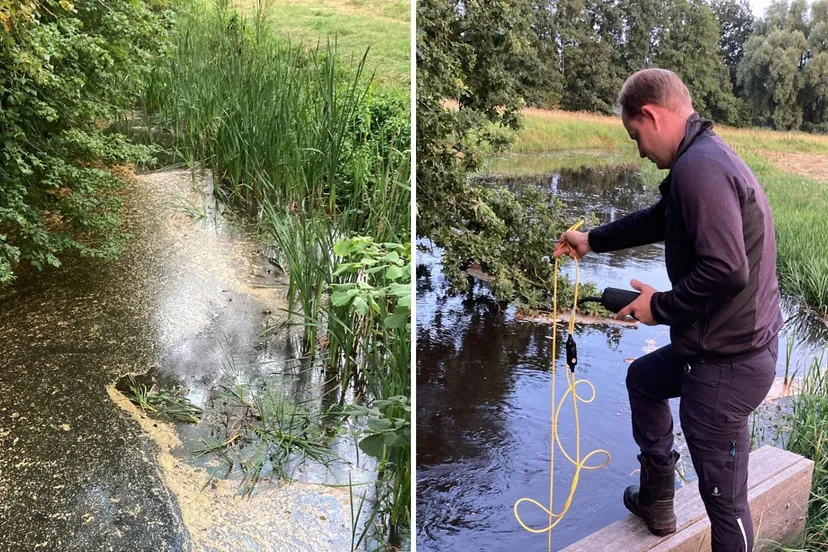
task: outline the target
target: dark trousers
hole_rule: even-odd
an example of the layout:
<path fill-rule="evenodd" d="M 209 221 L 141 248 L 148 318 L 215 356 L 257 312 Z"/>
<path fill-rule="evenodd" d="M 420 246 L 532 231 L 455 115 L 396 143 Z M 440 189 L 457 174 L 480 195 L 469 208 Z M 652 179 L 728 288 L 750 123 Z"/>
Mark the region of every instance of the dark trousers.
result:
<path fill-rule="evenodd" d="M 631 406 L 633 437 L 643 453 L 668 456 L 673 446 L 673 420 L 667 399 L 680 397 L 680 421 L 699 481 L 699 491 L 711 522 L 712 552 L 749 552 L 753 550 L 753 526 L 747 499 L 747 481 L 750 446 L 748 424 L 749 415 L 763 401 L 773 382 L 779 345 L 775 337 L 771 345 L 750 355 L 725 361 L 690 361 L 675 354 L 669 345 L 639 358 L 629 366 L 626 382 Z"/>

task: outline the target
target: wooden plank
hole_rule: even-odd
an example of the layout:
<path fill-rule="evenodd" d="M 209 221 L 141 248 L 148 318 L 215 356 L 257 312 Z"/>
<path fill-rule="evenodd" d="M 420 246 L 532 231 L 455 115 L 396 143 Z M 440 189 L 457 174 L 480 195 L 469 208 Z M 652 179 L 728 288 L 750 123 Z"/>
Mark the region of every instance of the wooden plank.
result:
<path fill-rule="evenodd" d="M 763 520 L 763 527 L 756 523 L 758 537 L 776 539 L 783 543 L 782 538 L 789 539 L 800 531 L 803 523 L 802 510 L 807 503 L 813 467 L 813 462 L 790 452 L 770 446 L 765 446 L 751 453 L 748 480 L 749 498 L 754 520 Z M 652 535 L 641 520 L 632 514 L 565 548 L 563 552 L 577 552 L 654 551 L 680 550 L 696 552 L 710 549 L 709 536 L 709 524 L 704 507 L 698 492 L 697 481 L 676 490 L 675 506 L 678 532 L 665 538 Z"/>
<path fill-rule="evenodd" d="M 813 462 L 802 457 L 799 462 L 768 480 L 756 486 L 749 491 L 749 502 L 755 523 L 754 528 L 759 538 L 770 539 L 780 542 L 790 542 L 791 537 L 796 537 L 792 532 L 800 518 L 804 529 L 803 511 L 806 507 L 810 486 Z M 695 523 L 666 538 L 654 547 L 641 549 L 653 552 L 709 552 L 711 548 L 710 535 L 710 520 L 705 516 Z"/>

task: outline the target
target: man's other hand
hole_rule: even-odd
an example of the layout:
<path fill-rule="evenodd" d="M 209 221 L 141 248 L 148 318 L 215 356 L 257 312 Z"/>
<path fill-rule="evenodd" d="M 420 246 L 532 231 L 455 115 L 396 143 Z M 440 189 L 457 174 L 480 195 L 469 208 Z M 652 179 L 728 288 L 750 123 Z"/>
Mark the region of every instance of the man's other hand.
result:
<path fill-rule="evenodd" d="M 588 239 L 588 232 L 581 232 L 576 230 L 572 230 L 564 233 L 560 236 L 558 245 L 555 248 L 553 255 L 554 258 L 560 257 L 561 255 L 566 254 L 574 258 L 576 257 L 581 258 L 591 251 Z"/>
<path fill-rule="evenodd" d="M 631 287 L 640 292 L 640 296 L 617 313 L 616 319 L 622 320 L 627 316 L 631 316 L 646 325 L 652 326 L 657 324 L 652 314 L 650 305 L 653 294 L 657 292 L 652 286 L 642 283 L 637 280 L 632 280 L 630 283 Z"/>

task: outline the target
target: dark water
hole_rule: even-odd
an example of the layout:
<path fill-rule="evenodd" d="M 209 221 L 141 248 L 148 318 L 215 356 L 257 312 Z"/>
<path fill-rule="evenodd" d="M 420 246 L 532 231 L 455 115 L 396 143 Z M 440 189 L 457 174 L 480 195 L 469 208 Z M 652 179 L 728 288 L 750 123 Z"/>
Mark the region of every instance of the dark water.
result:
<path fill-rule="evenodd" d="M 203 181 L 193 183 L 185 170 L 144 175 L 125 192 L 124 229 L 134 236 L 119 260 L 105 264 L 84 258 L 69 259 L 60 270 L 38 274 L 21 268 L 20 281 L 0 294 L 0 551 L 71 551 L 126 550 L 139 552 L 186 551 L 205 543 L 205 550 L 342 550 L 349 547 L 351 521 L 346 511 L 347 495 L 296 484 L 279 490 L 265 525 L 256 523 L 256 514 L 234 504 L 233 512 L 212 511 L 203 533 L 190 535 L 182 522 L 182 509 L 205 506 L 181 500 L 168 486 L 157 460 L 158 446 L 108 396 L 106 388 L 125 374 L 152 371 L 162 388 L 174 387 L 200 406 L 208 406 L 210 392 L 220 385 L 250 385 L 267 380 L 273 390 L 297 400 L 312 414 L 319 412 L 326 375 L 319 367 L 297 364 L 299 333 L 281 328 L 265 339 L 262 330 L 285 322 L 284 280 L 277 278 L 259 245 L 234 226 L 223 224 L 211 205 L 203 205 L 204 220 L 198 223 L 175 206 L 185 203 L 196 208 L 206 197 Z M 331 471 L 313 465 L 295 474 L 304 481 L 343 482 L 352 469 L 355 482 L 374 481 L 373 464 L 362 462 L 336 465 Z M 204 422 L 196 426 L 180 426 L 184 450 L 173 451 L 188 461 L 194 442 L 212 429 Z M 332 445 L 346 460 L 354 455 L 353 439 L 345 434 Z M 203 502 L 210 505 L 214 495 L 204 489 Z M 218 546 L 228 538 L 232 545 Z"/>
<path fill-rule="evenodd" d="M 525 496 L 548 504 L 550 445 L 550 326 L 516 321 L 513 310 L 500 311 L 483 283 L 477 283 L 462 296 L 449 296 L 441 270 L 440 251 L 423 244 L 417 259 L 417 550 L 509 551 L 546 549 L 546 534 L 534 535 L 521 529 L 513 514 L 513 503 Z M 637 483 L 637 448 L 632 439 L 625 382 L 628 361 L 669 343 L 668 327 L 575 326 L 579 355 L 578 374 L 594 383 L 597 396 L 593 404 L 579 405 L 582 456 L 595 448 L 607 449 L 612 456 L 610 464 L 599 471 L 583 471 L 572 506 L 563 521 L 553 530 L 553 549 L 560 549 L 628 514 L 620 499 L 626 485 Z M 646 187 L 635 171 L 611 169 L 591 169 L 536 177 L 482 182 L 486 185 L 541 186 L 567 203 L 574 220 L 593 213 L 602 224 L 652 203 L 658 190 Z M 621 252 L 588 255 L 581 264 L 581 281 L 595 281 L 599 287 L 626 287 L 633 277 L 662 290 L 670 288 L 663 262 L 663 246 L 658 244 Z M 785 307 L 800 340 L 792 365 L 802 361 L 825 340 L 825 324 L 813 323 L 791 304 Z M 561 511 L 575 469 L 558 452 L 555 458 L 555 512 Z M 562 411 L 558 429 L 565 447 L 574 455 L 574 420 L 570 402 Z M 544 513 L 525 503 L 520 509 L 523 520 L 536 528 L 547 525 Z M 563 370 L 556 372 L 558 401 L 565 386 Z M 780 354 L 779 374 L 784 373 L 784 353 Z M 565 325 L 560 325 L 558 344 L 565 333 Z M 677 401 L 672 402 L 678 431 Z M 783 352 L 788 334 L 780 337 Z"/>

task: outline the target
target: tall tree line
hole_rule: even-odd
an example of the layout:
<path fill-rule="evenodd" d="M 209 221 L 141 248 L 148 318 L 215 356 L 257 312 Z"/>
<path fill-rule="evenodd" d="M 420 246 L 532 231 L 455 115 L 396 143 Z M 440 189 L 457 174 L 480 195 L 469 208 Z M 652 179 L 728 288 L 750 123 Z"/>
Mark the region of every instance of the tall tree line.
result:
<path fill-rule="evenodd" d="M 473 259 L 492 277 L 491 287 L 499 299 L 517 298 L 529 306 L 541 305 L 551 277 L 547 265 L 527 261 L 541 258 L 554 247 L 554 237 L 566 227 L 557 206 L 547 198 L 512 193 L 505 189 L 469 185 L 466 175 L 478 168 L 482 156 L 508 147 L 512 129 L 520 128 L 519 112 L 523 105 L 611 113 L 624 78 L 638 69 L 655 66 L 675 70 L 688 84 L 698 111 L 720 123 L 828 132 L 828 0 L 779 0 L 770 6 L 763 18 L 755 19 L 746 0 L 417 0 L 417 191 L 418 233 L 443 249 L 443 270 L 453 288 L 462 289 L 468 284 L 462 268 Z"/>
<path fill-rule="evenodd" d="M 615 99 L 623 81 L 632 72 L 647 67 L 663 67 L 677 72 L 689 86 L 697 111 L 724 124 L 768 126 L 782 130 L 797 129 L 828 132 L 828 1 L 778 0 L 767 9 L 764 17 L 754 20 L 747 0 L 521 0 L 512 3 L 517 11 L 532 13 L 532 24 L 527 36 L 529 54 L 514 68 L 527 105 L 609 113 L 613 111 Z"/>

